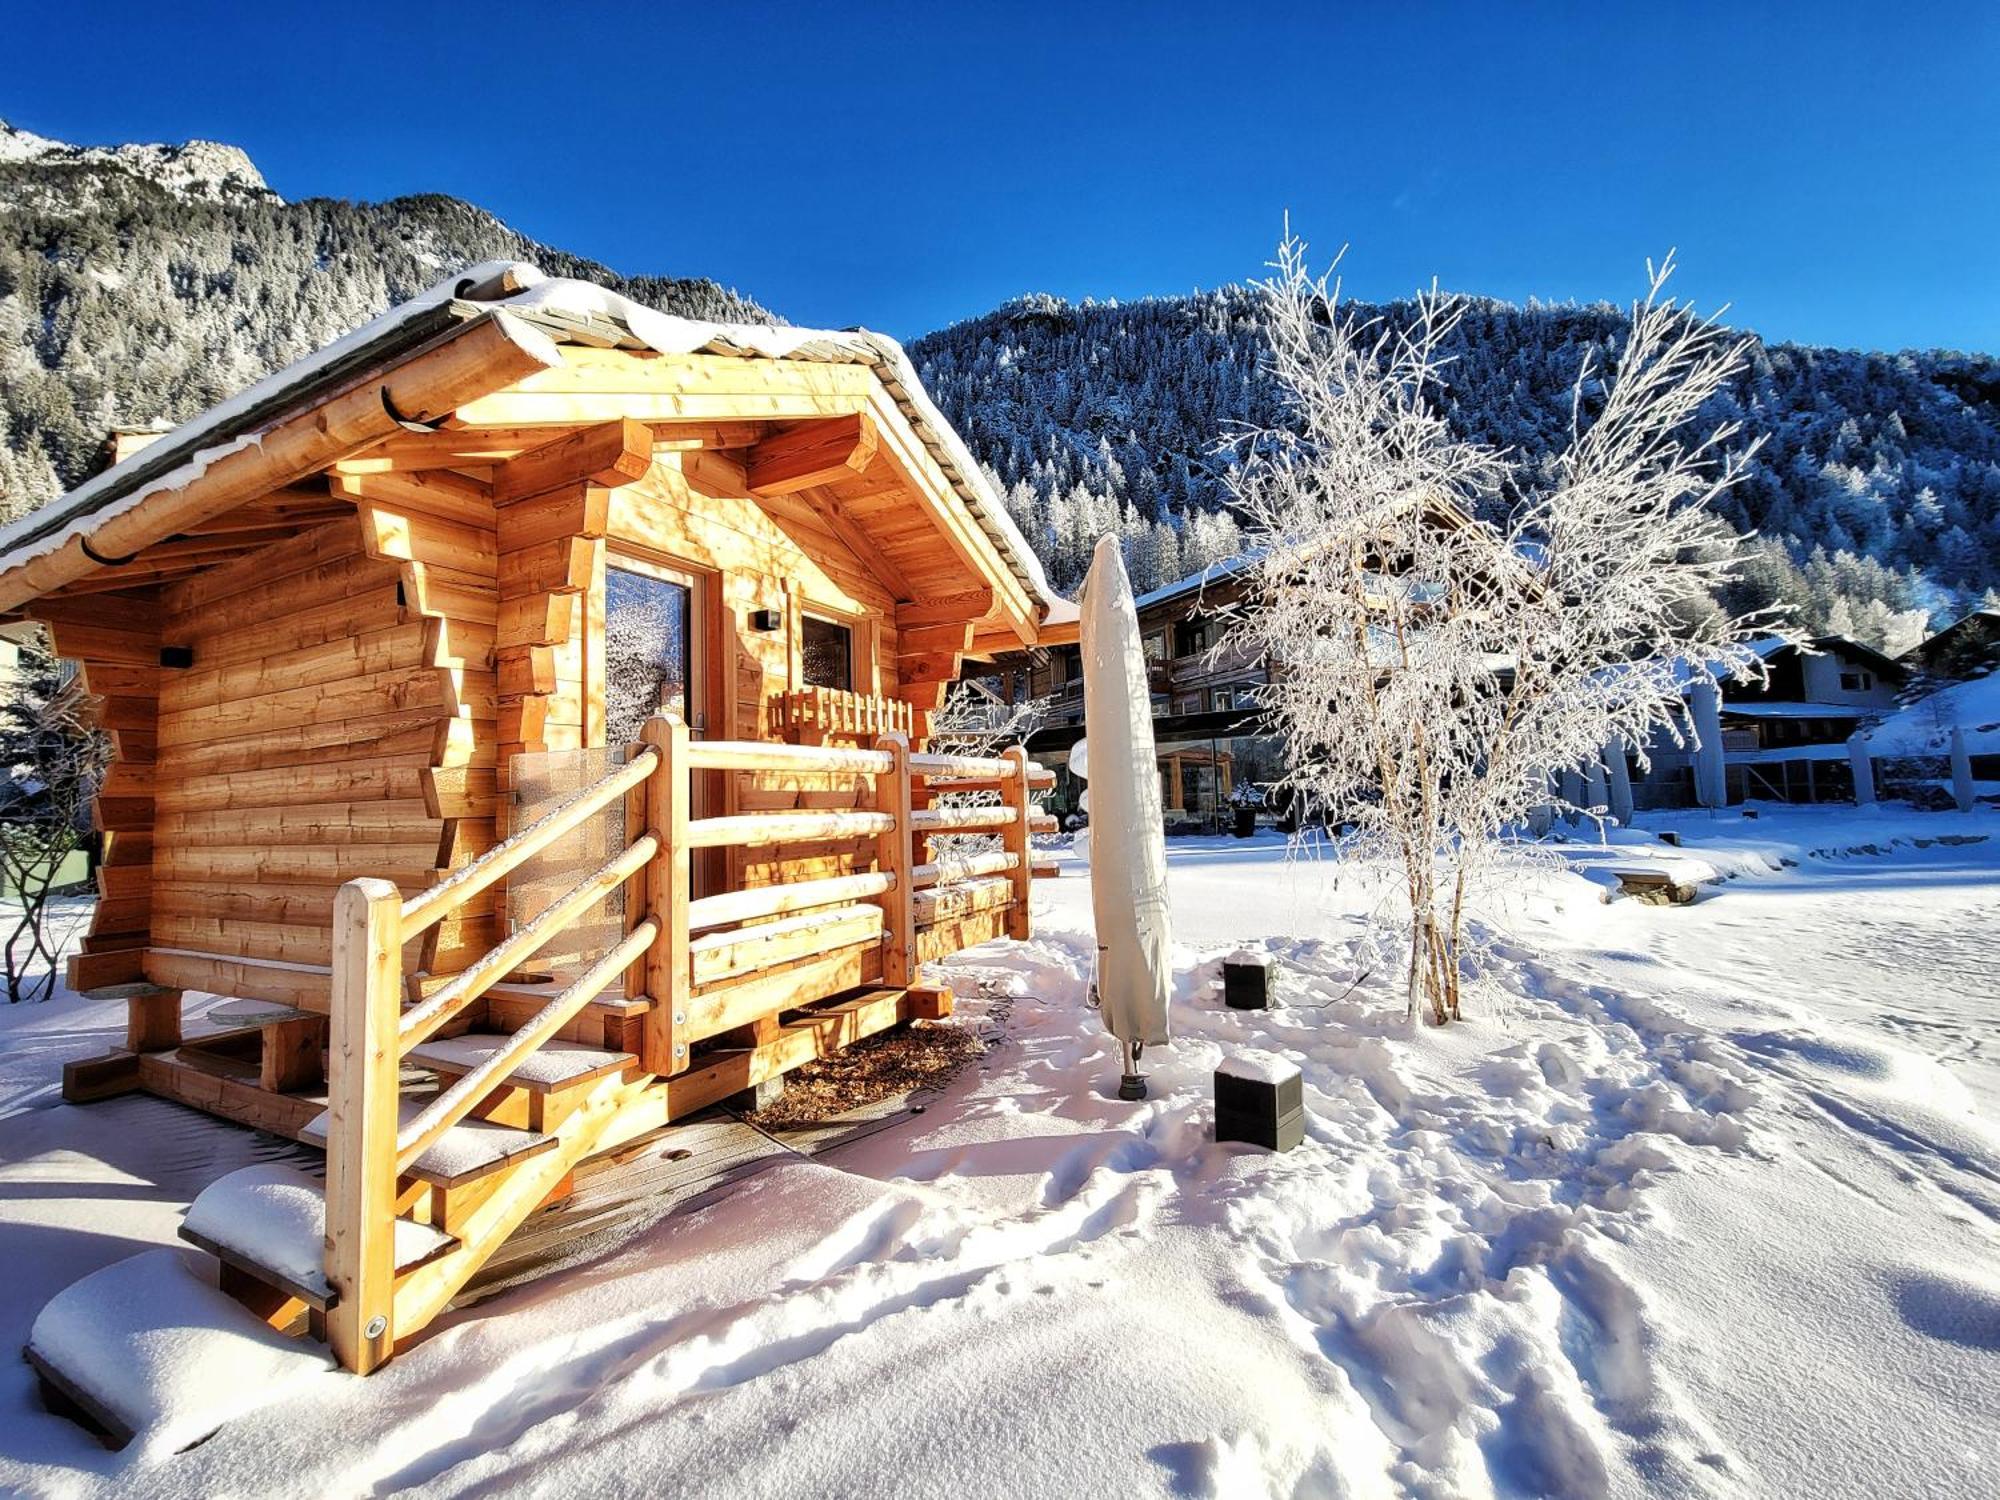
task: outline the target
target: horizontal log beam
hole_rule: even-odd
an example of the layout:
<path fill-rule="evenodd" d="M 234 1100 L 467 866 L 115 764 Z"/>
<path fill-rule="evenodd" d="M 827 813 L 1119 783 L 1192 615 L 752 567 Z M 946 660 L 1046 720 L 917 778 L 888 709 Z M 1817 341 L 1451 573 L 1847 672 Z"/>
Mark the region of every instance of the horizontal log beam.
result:
<path fill-rule="evenodd" d="M 879 441 L 874 422 L 863 412 L 822 421 L 801 423 L 772 434 L 751 447 L 746 454 L 746 480 L 752 495 L 787 494 L 852 477 L 865 470 L 877 451 Z"/>

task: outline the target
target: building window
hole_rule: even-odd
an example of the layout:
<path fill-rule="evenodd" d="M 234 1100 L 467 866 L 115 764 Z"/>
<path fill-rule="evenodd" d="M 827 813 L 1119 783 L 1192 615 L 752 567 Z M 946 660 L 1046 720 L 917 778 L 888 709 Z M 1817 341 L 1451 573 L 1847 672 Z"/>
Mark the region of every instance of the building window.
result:
<path fill-rule="evenodd" d="M 1176 658 L 1184 658 L 1201 654 L 1207 650 L 1209 643 L 1207 621 L 1191 619 L 1176 623 L 1174 627 L 1174 654 Z"/>
<path fill-rule="evenodd" d="M 801 636 L 801 678 L 806 685 L 846 691 L 853 691 L 852 629 L 845 625 L 808 615 L 803 617 Z"/>
<path fill-rule="evenodd" d="M 1201 709 L 1201 695 L 1198 691 L 1177 695 L 1174 699 L 1173 706 L 1175 715 L 1200 713 Z"/>
<path fill-rule="evenodd" d="M 1227 688 L 1218 688 L 1211 691 L 1211 710 L 1219 712 L 1230 711 L 1235 707 L 1234 690 Z"/>
<path fill-rule="evenodd" d="M 1857 692 L 1869 690 L 1872 686 L 1872 675 L 1866 670 L 1842 671 L 1840 678 L 1841 687 L 1845 690 Z"/>
<path fill-rule="evenodd" d="M 1155 632 L 1146 635 L 1143 639 L 1143 652 L 1145 662 L 1149 665 L 1160 665 L 1166 660 L 1166 641 L 1163 633 Z"/>

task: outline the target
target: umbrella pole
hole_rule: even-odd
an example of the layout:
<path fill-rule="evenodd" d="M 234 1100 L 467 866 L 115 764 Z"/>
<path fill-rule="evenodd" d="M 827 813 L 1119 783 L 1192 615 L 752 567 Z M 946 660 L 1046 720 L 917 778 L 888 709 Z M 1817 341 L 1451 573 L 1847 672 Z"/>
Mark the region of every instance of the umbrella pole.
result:
<path fill-rule="evenodd" d="M 1119 1100 L 1136 1101 L 1145 1099 L 1148 1094 L 1147 1078 L 1139 1070 L 1139 1058 L 1143 1047 L 1142 1043 L 1127 1041 L 1121 1038 L 1120 1045 L 1123 1067 L 1118 1093 Z"/>

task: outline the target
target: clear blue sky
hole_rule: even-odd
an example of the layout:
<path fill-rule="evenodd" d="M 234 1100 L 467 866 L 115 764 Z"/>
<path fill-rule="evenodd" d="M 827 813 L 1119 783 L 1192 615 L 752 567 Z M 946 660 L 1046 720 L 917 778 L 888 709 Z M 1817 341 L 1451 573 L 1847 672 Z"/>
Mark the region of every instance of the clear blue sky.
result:
<path fill-rule="evenodd" d="M 375 198 L 438 190 L 478 202 L 524 232 L 632 273 L 708 274 L 802 323 L 871 325 L 907 338 L 1027 291 L 1122 298 L 1215 285 L 1259 272 L 1286 211 L 1317 248 L 1351 242 L 1347 286 L 1359 296 L 1399 296 L 1425 281 L 1510 299 L 1626 299 L 1639 285 L 1645 256 L 1679 246 L 1684 292 L 1771 337 L 1876 347 L 2000 348 L 2000 6 L 1514 3 L 1253 8 L 1090 4 L 937 6 L 699 4 L 595 7 L 555 22 L 560 6 L 369 6 L 256 7 L 146 2 L 15 6 L 0 115 L 25 128 L 84 143 L 212 137 L 244 146 L 282 195 Z"/>

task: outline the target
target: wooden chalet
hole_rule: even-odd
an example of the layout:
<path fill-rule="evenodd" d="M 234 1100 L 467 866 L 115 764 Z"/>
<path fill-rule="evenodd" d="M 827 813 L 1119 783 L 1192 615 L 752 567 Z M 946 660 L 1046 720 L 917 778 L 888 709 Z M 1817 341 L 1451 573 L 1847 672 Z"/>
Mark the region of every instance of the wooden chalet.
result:
<path fill-rule="evenodd" d="M 118 753 L 95 806 L 104 841 L 97 912 L 70 982 L 129 1004 L 126 1049 L 67 1070 L 73 1101 L 137 1088 L 326 1150 L 323 1279 L 274 1271 L 256 1230 L 209 1211 L 188 1234 L 223 1261 L 222 1285 L 277 1327 L 310 1323 L 348 1369 L 366 1372 L 419 1332 L 526 1216 L 561 1192 L 575 1165 L 872 1032 L 950 1009 L 949 991 L 919 982 L 920 964 L 997 936 L 1027 936 L 1039 773 L 1019 747 L 996 759 L 927 754 L 928 721 L 966 656 L 1074 638 L 1074 609 L 1050 594 L 1034 559 L 893 343 L 870 335 L 720 327 L 663 317 L 589 285 L 484 265 L 133 453 L 89 483 L 0 532 L 0 612 L 47 625 L 59 655 L 79 661 Z M 229 995 L 237 1028 L 193 1039 L 181 1035 L 184 991 Z"/>

